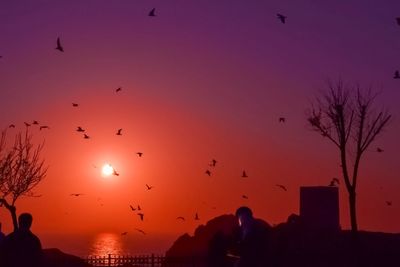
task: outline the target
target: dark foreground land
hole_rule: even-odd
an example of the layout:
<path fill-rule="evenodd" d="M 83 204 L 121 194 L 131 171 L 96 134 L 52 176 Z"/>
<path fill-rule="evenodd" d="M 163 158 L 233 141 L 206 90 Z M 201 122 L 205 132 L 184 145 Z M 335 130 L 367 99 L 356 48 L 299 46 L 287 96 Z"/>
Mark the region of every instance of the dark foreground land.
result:
<path fill-rule="evenodd" d="M 396 234 L 372 232 L 360 232 L 356 237 L 349 231 L 327 231 L 308 229 L 302 225 L 298 216 L 290 216 L 287 222 L 271 228 L 269 251 L 265 253 L 269 266 L 284 267 L 302 266 L 307 267 L 357 267 L 400 266 L 400 234 Z M 209 266 L 233 266 L 233 260 L 226 260 L 222 261 L 218 254 L 225 253 L 226 248 L 232 245 L 231 238 L 237 227 L 235 215 L 222 215 L 211 220 L 204 226 L 199 226 L 196 230 L 194 236 L 184 235 L 177 239 L 173 245 L 166 253 L 166 257 L 179 257 L 190 256 L 204 258 Z M 215 239 L 217 233 L 218 239 Z"/>
<path fill-rule="evenodd" d="M 372 232 L 360 232 L 356 238 L 350 231 L 318 231 L 304 228 L 299 221 L 292 218 L 288 221 L 271 228 L 269 251 L 265 253 L 269 266 L 280 267 L 292 267 L 296 266 L 315 267 L 400 267 L 400 234 L 396 234 Z M 152 265 L 150 261 L 145 261 L 133 263 L 102 265 L 104 266 L 161 266 L 168 267 L 187 266 L 196 267 L 204 266 L 233 267 L 235 260 L 225 256 L 232 244 L 232 236 L 237 230 L 236 218 L 232 215 L 222 215 L 211 220 L 206 224 L 198 227 L 193 236 L 185 234 L 178 238 L 167 252 L 163 260 Z M 44 249 L 46 267 L 82 267 L 91 266 L 78 257 L 66 254 L 56 249 Z"/>

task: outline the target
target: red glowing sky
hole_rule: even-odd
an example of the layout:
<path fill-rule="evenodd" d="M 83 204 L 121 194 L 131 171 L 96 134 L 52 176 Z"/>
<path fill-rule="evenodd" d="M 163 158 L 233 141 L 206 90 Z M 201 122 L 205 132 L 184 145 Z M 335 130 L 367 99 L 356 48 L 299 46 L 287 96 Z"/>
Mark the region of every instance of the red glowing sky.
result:
<path fill-rule="evenodd" d="M 305 0 L 301 1 L 273 1 L 248 4 L 242 1 L 203 1 L 199 3 L 184 1 L 78 1 L 74 3 L 67 1 L 4 2 L 0 4 L 0 89 L 0 127 L 5 128 L 12 122 L 18 127 L 8 131 L 9 136 L 24 129 L 23 121 L 37 120 L 51 128 L 47 131 L 32 128 L 31 132 L 38 142 L 45 140 L 44 158 L 49 166 L 47 178 L 34 190 L 43 197 L 22 199 L 17 203 L 18 211 L 31 211 L 35 219 L 34 230 L 39 233 L 94 233 L 102 231 L 130 232 L 135 226 L 155 235 L 176 235 L 189 231 L 217 215 L 233 212 L 239 206 L 245 204 L 253 208 L 256 216 L 273 223 L 284 222 L 289 214 L 298 213 L 299 185 L 327 185 L 332 177 L 340 177 L 338 153 L 332 145 L 309 129 L 305 114 L 314 95 L 325 86 L 325 80 L 341 78 L 346 81 L 376 88 L 382 91 L 376 103 L 389 108 L 395 119 L 366 155 L 361 166 L 359 189 L 359 223 L 361 229 L 400 232 L 400 208 L 398 159 L 400 126 L 398 121 L 400 93 L 398 81 L 392 79 L 393 71 L 400 68 L 400 27 L 394 21 L 400 6 L 399 1 L 386 1 L 384 6 L 378 1 L 337 1 L 329 4 Z M 341 186 L 341 225 L 348 228 L 346 192 Z M 121 174 L 107 179 L 102 178 L 100 168 L 107 161 Z M 142 206 L 145 216 L 144 223 L 130 210 L 129 204 Z M 12 230 L 6 210 L 0 208 L 1 220 L 6 231 Z M 210 178 L 204 174 L 212 157 L 219 160 Z M 92 138 L 86 141 L 75 130 L 78 125 L 84 127 Z M 62 54 L 54 49 L 57 36 L 61 38 L 65 50 Z M 284 13 L 288 18 L 284 26 L 276 18 L 276 13 Z M 157 7 L 157 17 L 151 18 L 146 14 L 153 7 Z M 277 183 L 287 185 L 288 191 L 284 192 L 276 187 Z M 277 122 L 280 115 L 288 118 L 285 124 Z M 383 147 L 384 153 L 373 153 L 376 146 Z M 246 170 L 249 178 L 240 178 L 242 170 Z M 393 200 L 393 207 L 385 206 L 385 200 Z M 200 216 L 200 222 L 192 220 L 196 211 Z M 145 183 L 155 186 L 151 191 L 146 191 Z M 177 215 L 188 219 L 183 223 L 176 220 Z M 70 193 L 84 193 L 81 197 L 70 197 Z M 119 128 L 123 129 L 122 136 L 114 135 Z M 71 106 L 72 101 L 80 104 L 76 109 Z M 241 198 L 242 194 L 249 195 L 248 201 Z M 141 159 L 135 153 L 139 151 L 144 153 Z M 117 87 L 122 87 L 122 92 L 114 93 Z"/>

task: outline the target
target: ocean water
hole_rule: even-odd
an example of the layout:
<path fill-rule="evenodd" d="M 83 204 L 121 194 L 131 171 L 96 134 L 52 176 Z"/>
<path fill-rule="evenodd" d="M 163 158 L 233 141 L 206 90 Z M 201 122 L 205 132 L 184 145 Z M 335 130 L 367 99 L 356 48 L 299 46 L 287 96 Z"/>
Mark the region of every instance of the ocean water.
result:
<path fill-rule="evenodd" d="M 119 255 L 130 255 L 151 254 L 153 253 L 158 255 L 165 254 L 165 252 L 172 244 L 176 237 L 174 236 L 159 236 L 143 235 L 139 233 L 129 233 L 126 235 L 121 235 L 120 233 L 102 232 L 102 233 L 82 235 L 49 234 L 39 235 L 43 248 L 57 248 L 66 253 L 75 255 L 80 257 L 95 256 L 106 256 L 110 254 Z"/>

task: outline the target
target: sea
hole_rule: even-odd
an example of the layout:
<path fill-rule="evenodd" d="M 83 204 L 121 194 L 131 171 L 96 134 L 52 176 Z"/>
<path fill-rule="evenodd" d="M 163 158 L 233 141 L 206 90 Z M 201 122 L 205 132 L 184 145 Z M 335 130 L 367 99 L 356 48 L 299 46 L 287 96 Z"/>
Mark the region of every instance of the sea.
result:
<path fill-rule="evenodd" d="M 108 256 L 109 254 L 116 255 L 146 255 L 151 254 L 160 255 L 164 255 L 167 249 L 172 246 L 172 245 L 177 236 L 149 236 L 138 233 L 127 233 L 125 234 L 109 232 L 101 232 L 101 233 L 81 235 L 45 234 L 39 235 L 43 248 L 59 248 L 62 252 L 85 258 L 91 256 Z"/>

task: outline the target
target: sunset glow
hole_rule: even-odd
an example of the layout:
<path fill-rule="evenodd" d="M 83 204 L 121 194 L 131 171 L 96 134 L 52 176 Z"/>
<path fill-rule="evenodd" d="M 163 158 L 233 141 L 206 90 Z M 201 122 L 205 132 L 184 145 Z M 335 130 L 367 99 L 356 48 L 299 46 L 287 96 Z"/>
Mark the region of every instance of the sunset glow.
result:
<path fill-rule="evenodd" d="M 48 167 L 45 179 L 15 203 L 17 213 L 30 212 L 34 216 L 32 231 L 40 237 L 44 247 L 59 247 L 65 251 L 74 246 L 58 238 L 59 246 L 46 236 L 54 234 L 96 236 L 104 232 L 96 242 L 99 253 L 107 254 L 117 242 L 129 242 L 136 251 L 164 251 L 183 233 L 193 234 L 197 227 L 222 214 L 233 214 L 242 204 L 251 207 L 255 216 L 273 225 L 285 222 L 290 214 L 299 214 L 300 186 L 328 186 L 334 176 L 338 178 L 340 224 L 343 229 L 350 229 L 348 197 L 338 150 L 334 144 L 311 129 L 307 116 L 315 96 L 327 89 L 327 81 L 341 79 L 351 85 L 377 89 L 376 108 L 384 107 L 394 118 L 365 152 L 359 166 L 357 185 L 357 210 L 359 229 L 384 232 L 400 232 L 400 172 L 399 168 L 400 134 L 400 77 L 393 79 L 394 72 L 400 69 L 400 26 L 394 18 L 400 17 L 400 1 L 319 1 L 300 0 L 242 1 L 167 1 L 107 0 L 85 1 L 22 1 L 0 1 L 0 130 L 7 130 L 7 148 L 13 145 L 15 135 L 28 129 L 36 144 L 44 144 L 40 156 Z M 10 215 L 3 205 L 0 209 L 0 220 L 3 232 L 10 233 L 13 227 Z M 283 24 L 276 16 L 280 12 L 287 18 Z M 155 16 L 147 15 L 155 7 Z"/>

